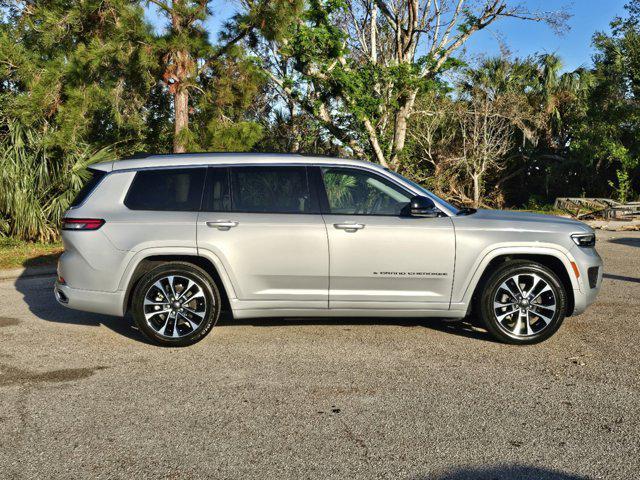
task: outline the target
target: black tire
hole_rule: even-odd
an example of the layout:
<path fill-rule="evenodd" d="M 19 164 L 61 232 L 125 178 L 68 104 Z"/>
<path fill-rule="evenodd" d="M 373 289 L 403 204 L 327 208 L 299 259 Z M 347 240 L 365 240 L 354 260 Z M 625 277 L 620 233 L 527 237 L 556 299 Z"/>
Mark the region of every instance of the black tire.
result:
<path fill-rule="evenodd" d="M 551 337 L 560 327 L 565 317 L 567 308 L 567 294 L 562 283 L 554 272 L 547 267 L 535 262 L 524 260 L 513 260 L 501 265 L 489 278 L 485 284 L 479 299 L 479 308 L 481 319 L 489 333 L 501 342 L 522 345 L 539 343 Z M 519 288 L 512 276 L 521 275 L 518 281 L 523 288 Z M 514 303 L 509 303 L 512 299 L 511 290 L 515 293 Z M 527 295 L 523 300 L 519 300 L 522 291 Z M 520 312 L 529 312 L 524 316 L 519 318 Z M 495 307 L 494 303 L 497 299 L 501 306 Z M 542 280 L 533 288 L 537 278 Z M 535 303 L 530 300 L 537 295 Z M 515 308 L 516 312 L 508 315 Z M 548 286 L 548 291 L 544 284 Z"/>
<path fill-rule="evenodd" d="M 134 320 L 143 334 L 154 343 L 162 346 L 181 347 L 192 345 L 203 339 L 216 324 L 220 315 L 221 300 L 218 288 L 209 274 L 202 269 L 190 263 L 177 261 L 163 264 L 147 272 L 136 285 L 132 299 L 132 312 Z M 148 301 L 163 302 L 145 305 L 145 297 Z M 168 281 L 168 277 L 174 277 L 172 286 Z M 176 298 L 176 303 L 171 303 L 171 298 Z M 164 293 L 168 294 L 164 304 Z M 162 310 L 156 314 L 153 309 Z M 155 285 L 160 282 L 160 288 Z M 183 293 L 185 297 L 179 298 Z M 163 311 L 169 311 L 166 315 Z M 187 282 L 192 281 L 194 285 Z"/>

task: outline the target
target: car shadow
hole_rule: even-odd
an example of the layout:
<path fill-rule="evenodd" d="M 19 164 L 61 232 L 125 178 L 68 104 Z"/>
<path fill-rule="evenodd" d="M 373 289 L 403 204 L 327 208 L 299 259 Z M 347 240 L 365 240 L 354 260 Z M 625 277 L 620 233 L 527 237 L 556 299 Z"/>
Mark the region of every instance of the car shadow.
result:
<path fill-rule="evenodd" d="M 130 316 L 123 318 L 73 310 L 58 304 L 53 293 L 53 287 L 55 279 L 50 273 L 40 274 L 41 270 L 27 268 L 23 274 L 14 281 L 15 288 L 21 294 L 31 313 L 41 320 L 58 323 L 96 327 L 103 325 L 113 331 L 130 339 L 146 343 L 150 343 L 137 329 Z"/>
<path fill-rule="evenodd" d="M 420 327 L 442 332 L 471 339 L 496 343 L 498 342 L 484 330 L 479 328 L 479 321 L 473 318 L 461 320 L 453 320 L 433 317 L 427 318 L 367 317 L 276 317 L 241 319 L 235 319 L 227 312 L 221 316 L 218 325 L 231 327 L 241 325 L 260 327 L 317 325 L 324 326 L 339 326 L 384 325 L 406 327 Z"/>
<path fill-rule="evenodd" d="M 50 274 L 41 274 L 42 270 L 34 267 L 26 270 L 14 283 L 15 287 L 21 294 L 31 313 L 41 320 L 58 323 L 74 325 L 83 325 L 91 327 L 103 326 L 127 338 L 144 343 L 151 344 L 137 328 L 133 320 L 129 314 L 124 318 L 72 310 L 58 304 L 53 293 L 54 278 Z M 261 327 L 307 325 L 345 326 L 352 325 L 392 325 L 406 327 L 421 327 L 475 340 L 491 342 L 497 342 L 487 332 L 479 328 L 480 322 L 472 317 L 461 321 L 438 318 L 355 317 L 310 317 L 234 319 L 230 312 L 223 312 L 217 325 L 231 326 L 248 325 Z"/>
<path fill-rule="evenodd" d="M 625 276 L 613 274 L 604 273 L 603 278 L 623 281 L 635 283 L 640 283 L 640 278 Z"/>
<path fill-rule="evenodd" d="M 618 238 L 613 238 L 608 240 L 609 243 L 619 244 L 622 245 L 634 247 L 640 247 L 640 238 L 636 237 L 622 237 Z"/>
<path fill-rule="evenodd" d="M 499 465 L 497 466 L 463 467 L 447 470 L 440 474 L 414 477 L 417 480 L 512 480 L 516 479 L 521 480 L 586 480 L 590 477 L 580 475 L 567 473 L 542 467 L 521 465 Z"/>

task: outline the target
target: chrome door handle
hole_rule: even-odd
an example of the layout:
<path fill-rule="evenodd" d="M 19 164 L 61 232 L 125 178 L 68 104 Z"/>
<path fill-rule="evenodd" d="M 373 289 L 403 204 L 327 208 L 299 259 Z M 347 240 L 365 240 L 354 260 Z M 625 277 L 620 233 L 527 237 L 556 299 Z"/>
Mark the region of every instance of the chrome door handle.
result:
<path fill-rule="evenodd" d="M 220 230 L 224 230 L 225 231 L 237 226 L 239 223 L 238 221 L 222 220 L 218 220 L 216 221 L 212 221 L 206 222 L 207 227 L 216 228 Z"/>
<path fill-rule="evenodd" d="M 344 230 L 348 232 L 354 232 L 361 229 L 365 228 L 365 224 L 355 223 L 336 223 L 335 225 L 334 223 L 334 228 Z"/>

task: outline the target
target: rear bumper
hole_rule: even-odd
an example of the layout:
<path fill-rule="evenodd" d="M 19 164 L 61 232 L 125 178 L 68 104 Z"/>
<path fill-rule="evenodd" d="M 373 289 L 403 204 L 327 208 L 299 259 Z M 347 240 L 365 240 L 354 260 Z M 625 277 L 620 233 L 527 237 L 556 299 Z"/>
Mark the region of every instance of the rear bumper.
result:
<path fill-rule="evenodd" d="M 123 307 L 124 292 L 119 291 L 115 292 L 109 292 L 75 289 L 56 281 L 54 287 L 54 294 L 58 303 L 69 308 L 83 311 L 115 316 L 124 316 Z"/>

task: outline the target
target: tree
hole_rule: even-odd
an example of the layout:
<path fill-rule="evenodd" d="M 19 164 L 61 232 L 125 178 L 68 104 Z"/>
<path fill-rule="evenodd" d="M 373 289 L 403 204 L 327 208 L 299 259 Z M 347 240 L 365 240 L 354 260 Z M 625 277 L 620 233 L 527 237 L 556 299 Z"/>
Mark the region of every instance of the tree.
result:
<path fill-rule="evenodd" d="M 300 109 L 315 118 L 329 133 L 359 156 L 365 156 L 368 150 L 380 164 L 397 169 L 406 141 L 407 123 L 413 111 L 418 92 L 433 89 L 442 73 L 456 64 L 453 54 L 475 34 L 504 16 L 539 21 L 545 21 L 559 28 L 567 16 L 562 12 L 536 14 L 503 0 L 490 0 L 474 3 L 463 0 L 404 0 L 396 1 L 374 0 L 315 0 L 310 2 L 299 17 L 290 19 L 283 35 L 279 38 L 264 36 L 254 39 L 254 51 L 262 58 L 262 66 L 283 95 L 296 102 Z M 246 8 L 252 8 L 252 0 L 245 0 Z"/>
<path fill-rule="evenodd" d="M 610 187 L 614 186 L 614 193 L 622 202 L 633 197 L 633 190 L 640 191 L 640 142 L 637 137 L 640 123 L 640 1 L 634 0 L 626 5 L 627 17 L 618 17 L 611 22 L 611 33 L 596 33 L 593 38 L 595 48 L 593 76 L 593 86 L 589 93 L 584 121 L 580 124 L 571 147 L 571 157 L 582 163 L 582 187 L 593 194 L 607 195 Z"/>
<path fill-rule="evenodd" d="M 149 4 L 154 4 L 167 20 L 165 33 L 156 40 L 161 63 L 160 76 L 164 91 L 171 96 L 173 115 L 173 152 L 178 153 L 184 152 L 191 146 L 201 144 L 203 139 L 211 147 L 221 146 L 225 148 L 227 144 L 210 143 L 212 132 L 219 134 L 225 121 L 205 127 L 210 133 L 200 133 L 200 143 L 189 127 L 190 117 L 198 110 L 207 110 L 207 103 L 215 102 L 216 87 L 227 88 L 223 93 L 229 93 L 228 83 L 233 80 L 246 82 L 243 86 L 238 85 L 234 92 L 242 96 L 245 91 L 255 91 L 259 80 L 243 57 L 242 52 L 235 48 L 236 44 L 258 27 L 267 31 L 272 27 L 266 24 L 271 20 L 277 21 L 282 10 L 289 12 L 291 2 L 284 0 L 257 0 L 242 14 L 236 15 L 226 33 L 221 35 L 219 44 L 212 43 L 203 23 L 211 15 L 210 0 L 147 0 Z M 260 137 L 257 125 L 243 124 L 239 129 L 234 127 L 233 133 L 246 134 L 244 138 L 254 143 Z M 240 56 L 236 71 L 244 70 L 242 78 L 230 76 L 229 59 Z"/>
<path fill-rule="evenodd" d="M 147 94 L 154 80 L 150 74 L 154 61 L 149 42 L 151 32 L 144 20 L 144 12 L 137 3 L 124 0 L 88 0 L 81 2 L 62 0 L 45 0 L 36 2 L 4 2 L 0 34 L 0 235 L 10 235 L 25 240 L 48 241 L 57 238 L 60 218 L 86 177 L 85 168 L 93 162 L 143 149 L 147 139 L 146 120 Z"/>
<path fill-rule="evenodd" d="M 52 149 L 50 153 L 62 155 L 74 152 L 80 144 L 91 143 L 96 149 L 111 145 L 119 153 L 125 154 L 140 149 L 146 142 L 146 108 L 147 95 L 153 81 L 150 71 L 155 64 L 150 45 L 150 29 L 144 20 L 144 12 L 136 2 L 124 0 L 88 0 L 80 3 L 67 0 L 44 0 L 37 2 L 10 1 L 5 21 L 0 26 L 0 118 L 5 133 L 8 122 L 15 121 L 44 135 L 43 141 Z"/>

